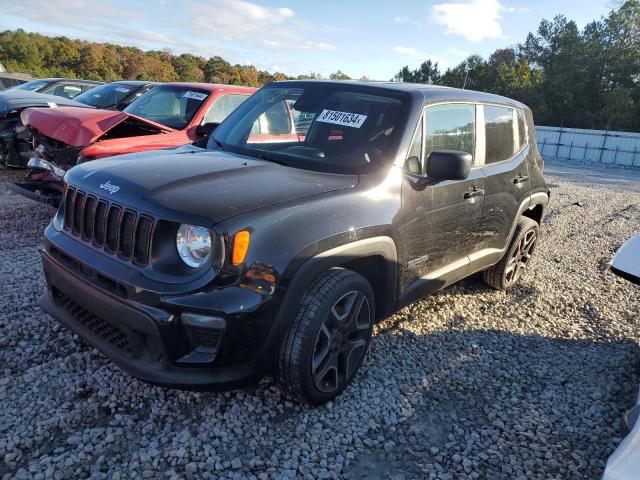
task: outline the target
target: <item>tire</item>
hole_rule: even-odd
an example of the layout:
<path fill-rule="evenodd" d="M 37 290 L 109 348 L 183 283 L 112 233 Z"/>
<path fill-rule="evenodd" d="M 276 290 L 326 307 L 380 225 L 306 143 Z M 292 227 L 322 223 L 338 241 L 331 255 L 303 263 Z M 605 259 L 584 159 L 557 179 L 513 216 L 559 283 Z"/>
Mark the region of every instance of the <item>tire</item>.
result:
<path fill-rule="evenodd" d="M 355 376 L 366 354 L 370 341 L 375 311 L 373 291 L 367 280 L 358 273 L 343 269 L 332 269 L 317 278 L 303 297 L 298 311 L 281 346 L 278 361 L 278 376 L 281 386 L 300 401 L 313 405 L 320 405 L 336 397 L 347 387 Z"/>
<path fill-rule="evenodd" d="M 521 217 L 518 222 L 510 244 L 505 254 L 499 263 L 491 267 L 483 272 L 483 280 L 490 286 L 499 290 L 507 290 L 511 288 L 518 282 L 527 266 L 536 247 L 537 241 L 539 237 L 539 226 L 537 222 L 527 217 Z"/>

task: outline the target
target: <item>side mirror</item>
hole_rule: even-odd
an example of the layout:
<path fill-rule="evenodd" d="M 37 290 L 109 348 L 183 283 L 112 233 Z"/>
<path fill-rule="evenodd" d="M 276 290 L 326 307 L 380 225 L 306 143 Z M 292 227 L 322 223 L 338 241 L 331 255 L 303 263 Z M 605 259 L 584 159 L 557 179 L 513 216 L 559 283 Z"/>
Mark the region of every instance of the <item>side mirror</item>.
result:
<path fill-rule="evenodd" d="M 630 238 L 620 249 L 619 249 L 611 263 L 610 267 L 613 273 L 633 283 L 640 285 L 640 235 Z"/>
<path fill-rule="evenodd" d="M 205 138 L 209 137 L 214 130 L 221 124 L 216 122 L 210 122 L 212 123 L 207 123 L 200 125 L 196 128 L 196 134 L 201 137 Z"/>
<path fill-rule="evenodd" d="M 468 178 L 472 164 L 472 155 L 465 152 L 449 150 L 438 150 L 430 153 L 427 159 L 427 172 L 430 179 L 439 181 L 450 180 L 464 180 Z"/>

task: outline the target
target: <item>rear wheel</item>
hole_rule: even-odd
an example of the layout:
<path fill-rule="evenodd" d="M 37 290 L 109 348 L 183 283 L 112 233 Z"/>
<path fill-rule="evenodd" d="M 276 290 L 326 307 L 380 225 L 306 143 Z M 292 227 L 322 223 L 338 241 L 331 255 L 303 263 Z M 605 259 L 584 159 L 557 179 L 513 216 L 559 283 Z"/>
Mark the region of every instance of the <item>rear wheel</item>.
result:
<path fill-rule="evenodd" d="M 374 299 L 372 289 L 364 277 L 353 271 L 341 269 L 333 269 L 318 278 L 303 298 L 296 316 L 280 349 L 278 374 L 281 385 L 298 399 L 316 406 L 332 399 L 344 390 L 355 376 L 366 354 L 371 336 L 374 314 Z"/>
<path fill-rule="evenodd" d="M 509 246 L 504 256 L 499 263 L 484 271 L 483 276 L 484 281 L 492 287 L 501 290 L 505 290 L 509 289 L 515 285 L 521 277 L 530 261 L 535 248 L 539 235 L 539 226 L 537 222 L 527 217 L 521 217 L 519 221 Z"/>

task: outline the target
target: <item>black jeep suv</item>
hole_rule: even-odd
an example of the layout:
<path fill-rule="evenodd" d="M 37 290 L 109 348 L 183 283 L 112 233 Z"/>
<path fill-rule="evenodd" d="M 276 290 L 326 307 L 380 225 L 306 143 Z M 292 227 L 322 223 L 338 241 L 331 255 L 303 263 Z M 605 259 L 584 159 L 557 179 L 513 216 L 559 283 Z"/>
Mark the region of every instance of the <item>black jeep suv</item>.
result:
<path fill-rule="evenodd" d="M 46 232 L 47 245 L 42 257 L 48 286 L 42 306 L 133 376 L 155 384 L 192 389 L 230 388 L 256 381 L 274 368 L 282 385 L 297 398 L 317 405 L 334 397 L 350 383 L 365 357 L 374 323 L 412 301 L 477 272 L 494 288 L 507 289 L 516 283 L 531 259 L 549 198 L 530 110 L 519 102 L 489 94 L 439 87 L 396 83 L 293 81 L 269 84 L 247 100 L 215 130 L 205 149 L 195 147 L 135 154 L 82 164 L 66 173 L 64 200 Z"/>

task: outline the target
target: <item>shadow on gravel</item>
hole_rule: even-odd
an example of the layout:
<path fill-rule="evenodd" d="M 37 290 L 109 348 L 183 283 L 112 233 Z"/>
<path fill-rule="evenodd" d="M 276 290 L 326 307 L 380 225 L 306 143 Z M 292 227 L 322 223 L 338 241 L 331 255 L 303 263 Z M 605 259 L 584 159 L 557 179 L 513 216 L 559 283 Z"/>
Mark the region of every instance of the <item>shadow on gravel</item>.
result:
<path fill-rule="evenodd" d="M 606 342 L 558 339 L 488 330 L 458 330 L 454 328 L 431 335 L 418 335 L 406 330 L 387 331 L 379 339 L 392 354 L 383 359 L 374 353 L 376 360 L 386 364 L 389 372 L 421 372 L 419 376 L 403 375 L 403 381 L 386 376 L 385 388 L 396 389 L 397 423 L 385 421 L 386 413 L 379 419 L 380 425 L 367 434 L 378 441 L 365 450 L 346 471 L 346 476 L 355 479 L 383 479 L 395 474 L 404 474 L 406 479 L 435 474 L 440 478 L 456 478 L 472 472 L 481 472 L 480 478 L 600 478 L 607 457 L 619 443 L 620 420 L 625 410 L 633 405 L 638 383 L 638 362 L 640 350 L 634 341 Z M 358 381 L 369 381 L 367 374 L 363 372 Z"/>

